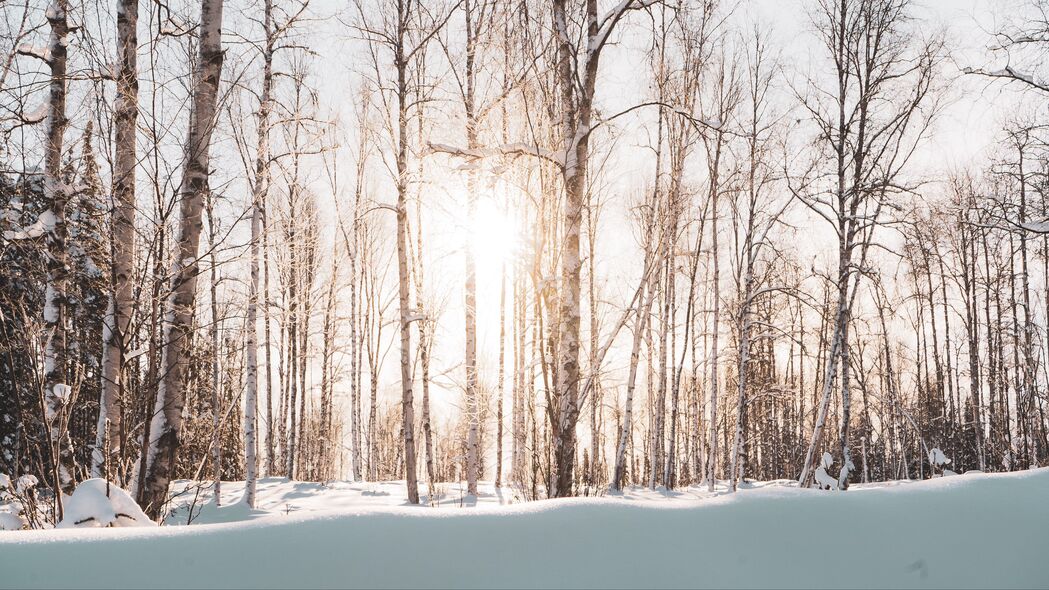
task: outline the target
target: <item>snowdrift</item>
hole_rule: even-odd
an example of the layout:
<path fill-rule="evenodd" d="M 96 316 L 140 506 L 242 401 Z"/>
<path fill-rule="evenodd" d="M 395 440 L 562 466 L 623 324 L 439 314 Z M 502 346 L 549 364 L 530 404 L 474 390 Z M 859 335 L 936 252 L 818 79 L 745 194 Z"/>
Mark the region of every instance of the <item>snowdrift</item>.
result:
<path fill-rule="evenodd" d="M 108 484 L 105 479 L 93 478 L 80 483 L 64 503 L 65 516 L 62 522 L 58 523 L 57 528 L 154 527 L 155 523 L 144 514 L 133 498 L 124 490 L 114 485 Z"/>
<path fill-rule="evenodd" d="M 1049 587 L 1049 468 L 1019 473 L 995 475 L 971 474 L 896 486 L 858 488 L 845 493 L 770 487 L 688 502 L 630 501 L 611 498 L 555 500 L 503 507 L 442 510 L 423 507 L 341 507 L 338 512 L 268 516 L 247 522 L 138 529 L 61 530 L 0 533 L 0 587 L 851 587 Z"/>

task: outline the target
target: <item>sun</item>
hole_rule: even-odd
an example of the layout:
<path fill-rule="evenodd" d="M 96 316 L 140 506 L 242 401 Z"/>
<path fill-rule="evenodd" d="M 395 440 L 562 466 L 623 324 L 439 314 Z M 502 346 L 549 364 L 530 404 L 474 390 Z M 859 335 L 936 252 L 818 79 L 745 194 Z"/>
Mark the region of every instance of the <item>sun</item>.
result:
<path fill-rule="evenodd" d="M 485 196 L 477 200 L 474 220 L 471 229 L 472 246 L 479 272 L 486 274 L 493 273 L 498 274 L 503 264 L 511 265 L 520 248 L 520 228 L 508 211 L 497 204 L 493 198 Z"/>

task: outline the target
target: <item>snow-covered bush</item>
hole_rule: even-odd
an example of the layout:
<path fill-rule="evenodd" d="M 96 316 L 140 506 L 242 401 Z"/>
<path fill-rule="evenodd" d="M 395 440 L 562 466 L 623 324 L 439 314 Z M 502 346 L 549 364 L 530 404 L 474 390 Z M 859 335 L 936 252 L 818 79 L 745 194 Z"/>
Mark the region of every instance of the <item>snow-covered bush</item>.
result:
<path fill-rule="evenodd" d="M 929 451 L 929 461 L 934 470 L 939 470 L 941 475 L 954 475 L 956 474 L 952 471 L 945 469 L 945 466 L 951 463 L 951 459 L 946 456 L 940 448 L 934 448 Z"/>
<path fill-rule="evenodd" d="M 833 465 L 833 456 L 829 453 L 825 452 L 822 457 L 820 465 L 815 471 L 814 477 L 817 487 L 822 490 L 838 490 L 838 480 L 830 475 L 827 470 Z"/>
<path fill-rule="evenodd" d="M 29 475 L 23 475 L 12 482 L 8 475 L 0 473 L 0 530 L 19 530 L 29 527 L 34 519 L 27 504 L 31 507 L 35 503 L 31 502 L 32 492 L 38 482 L 35 476 Z"/>
<path fill-rule="evenodd" d="M 126 491 L 100 478 L 93 478 L 80 483 L 70 496 L 64 502 L 64 517 L 57 528 L 146 527 L 155 525 Z"/>

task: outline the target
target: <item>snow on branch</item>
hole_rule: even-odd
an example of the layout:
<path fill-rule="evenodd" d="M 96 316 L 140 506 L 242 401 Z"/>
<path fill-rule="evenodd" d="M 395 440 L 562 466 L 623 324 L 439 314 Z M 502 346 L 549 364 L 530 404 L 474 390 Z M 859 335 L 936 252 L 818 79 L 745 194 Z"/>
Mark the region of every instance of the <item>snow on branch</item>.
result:
<path fill-rule="evenodd" d="M 951 460 L 938 448 L 934 448 L 929 451 L 929 460 L 930 464 L 936 467 L 942 467 L 951 463 Z"/>
<path fill-rule="evenodd" d="M 26 43 L 17 46 L 16 53 L 20 55 L 36 58 L 46 63 L 50 63 L 51 59 L 51 53 L 48 47 L 37 46 Z"/>
<path fill-rule="evenodd" d="M 513 143 L 473 149 L 441 143 L 429 142 L 427 154 L 444 154 L 454 157 L 462 158 L 472 163 L 485 159 L 503 156 L 533 156 L 555 164 L 561 167 L 565 167 L 565 159 L 562 153 L 544 149 L 538 146 L 521 143 Z M 461 170 L 471 169 L 469 165 L 460 166 Z"/>
<path fill-rule="evenodd" d="M 12 241 L 30 239 L 35 239 L 53 230 L 57 221 L 53 212 L 49 210 L 43 212 L 33 224 L 21 230 L 8 230 L 3 233 L 3 237 L 7 240 Z"/>
<path fill-rule="evenodd" d="M 559 152 L 544 149 L 537 146 L 521 143 L 513 143 L 500 146 L 496 149 L 503 155 L 513 156 L 528 155 L 543 159 L 562 167 L 565 166 L 565 156 Z"/>
<path fill-rule="evenodd" d="M 439 143 L 428 142 L 428 153 L 432 154 L 437 153 L 443 153 L 451 156 L 460 157 L 468 159 L 480 159 L 484 155 L 478 150 L 473 150 L 466 148 Z"/>
<path fill-rule="evenodd" d="M 28 113 L 24 113 L 19 117 L 23 123 L 29 125 L 37 124 L 45 120 L 49 113 L 49 104 L 43 103 Z"/>
<path fill-rule="evenodd" d="M 611 9 L 599 20 L 598 34 L 590 38 L 588 42 L 587 53 L 590 55 L 600 52 L 617 23 L 626 12 L 633 10 L 640 10 L 652 6 L 661 2 L 663 0 L 622 0 L 619 4 Z"/>
<path fill-rule="evenodd" d="M 1049 219 L 1038 222 L 1026 222 L 1017 224 L 1019 227 L 1027 231 L 1043 234 L 1049 234 Z"/>
<path fill-rule="evenodd" d="M 1049 92 L 1049 84 L 1036 80 L 1033 74 L 1019 71 L 1009 66 L 1007 66 L 1000 70 L 987 70 L 976 68 L 967 67 L 963 69 L 963 73 L 979 75 L 992 78 L 1001 78 L 1009 80 L 1018 81 L 1045 92 Z"/>

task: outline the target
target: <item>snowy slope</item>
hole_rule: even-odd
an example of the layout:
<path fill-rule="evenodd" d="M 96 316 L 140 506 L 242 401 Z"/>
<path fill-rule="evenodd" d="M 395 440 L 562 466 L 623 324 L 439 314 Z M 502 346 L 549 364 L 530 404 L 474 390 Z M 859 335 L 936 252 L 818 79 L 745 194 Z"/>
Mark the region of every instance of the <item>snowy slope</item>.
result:
<path fill-rule="evenodd" d="M 683 494 L 668 502 L 639 496 L 632 499 L 575 499 L 451 510 L 347 502 L 334 511 L 299 509 L 246 522 L 139 529 L 60 530 L 0 533 L 0 587 L 625 587 L 1049 587 L 1049 468 L 1020 473 L 996 475 L 971 474 L 903 485 L 860 488 L 842 494 L 772 486 L 692 501 Z"/>

